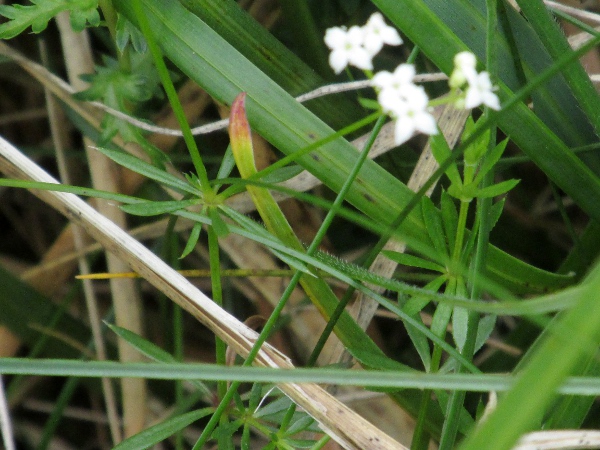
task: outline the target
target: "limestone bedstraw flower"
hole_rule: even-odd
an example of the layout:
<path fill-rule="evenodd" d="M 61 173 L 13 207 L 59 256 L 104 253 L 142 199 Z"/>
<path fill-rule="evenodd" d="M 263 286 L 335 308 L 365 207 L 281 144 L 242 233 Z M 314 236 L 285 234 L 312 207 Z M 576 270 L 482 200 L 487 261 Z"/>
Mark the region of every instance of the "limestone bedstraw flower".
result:
<path fill-rule="evenodd" d="M 363 28 L 364 34 L 364 47 L 371 56 L 375 56 L 382 48 L 384 44 L 395 46 L 402 44 L 403 42 L 396 29 L 386 24 L 381 13 L 375 12 L 377 13 L 373 13 Z"/>
<path fill-rule="evenodd" d="M 490 77 L 488 72 L 477 73 L 476 66 L 476 59 L 474 54 L 470 52 L 460 52 L 455 56 L 454 61 L 455 67 L 450 77 L 449 82 L 450 88 L 454 90 L 466 87 L 466 93 L 457 100 L 456 106 L 460 108 L 471 109 L 481 105 L 484 105 L 496 110 L 500 110 L 500 103 L 496 94 L 494 94 L 494 87 L 491 82 Z"/>
<path fill-rule="evenodd" d="M 476 59 L 473 53 L 464 51 L 456 54 L 454 58 L 454 69 L 449 80 L 449 86 L 453 89 L 462 87 L 470 79 L 471 79 L 477 75 L 476 68 Z"/>
<path fill-rule="evenodd" d="M 372 57 L 363 45 L 364 41 L 364 31 L 361 27 L 353 26 L 349 30 L 339 27 L 335 27 L 327 29 L 324 40 L 327 46 L 332 50 L 329 56 L 329 63 L 336 74 L 341 73 L 348 64 L 350 64 L 362 70 L 373 70 Z"/>
<path fill-rule="evenodd" d="M 490 80 L 489 74 L 486 72 L 481 72 L 467 82 L 469 83 L 466 93 L 465 104 L 465 109 L 471 109 L 481 105 L 485 105 L 492 109 L 497 110 L 501 109 L 500 103 L 497 95 L 492 92 L 494 88 Z"/>
<path fill-rule="evenodd" d="M 413 84 L 413 80 L 416 73 L 414 65 L 410 64 L 400 64 L 393 73 L 386 71 L 381 71 L 374 75 L 372 81 L 372 85 L 379 90 L 380 93 L 390 89 L 395 91 L 400 92 L 404 86 L 411 85 Z"/>
<path fill-rule="evenodd" d="M 379 101 L 382 106 L 383 110 L 387 113 L 395 120 L 394 135 L 395 144 L 399 145 L 409 140 L 415 132 L 419 132 L 430 135 L 438 134 L 437 126 L 434 118 L 428 110 L 428 104 L 429 100 L 427 95 L 422 87 L 411 84 L 407 84 L 399 90 L 388 89 L 380 92 Z"/>

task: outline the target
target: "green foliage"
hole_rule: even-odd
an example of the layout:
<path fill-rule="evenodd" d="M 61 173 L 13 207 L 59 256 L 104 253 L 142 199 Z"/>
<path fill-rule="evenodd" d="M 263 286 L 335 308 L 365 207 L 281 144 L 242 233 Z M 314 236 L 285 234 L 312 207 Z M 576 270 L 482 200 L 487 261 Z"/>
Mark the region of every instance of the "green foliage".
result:
<path fill-rule="evenodd" d="M 100 16 L 97 9 L 98 5 L 98 0 L 32 0 L 30 6 L 18 5 L 11 6 L 7 5 L 0 5 L 0 15 L 5 17 L 10 20 L 0 25 L 0 39 L 9 39 L 13 38 L 21 33 L 29 27 L 31 27 L 33 33 L 40 33 L 46 29 L 50 20 L 63 11 L 69 11 L 71 25 L 75 31 L 82 31 L 88 24 L 91 26 L 98 26 L 100 22 Z"/>
<path fill-rule="evenodd" d="M 361 384 L 395 391 L 390 396 L 418 417 L 413 448 L 426 448 L 430 435 L 445 449 L 455 446 L 457 429 L 466 436 L 461 448 L 508 450 L 523 432 L 539 427 L 580 426 L 590 409 L 598 387 L 565 391 L 569 374 L 597 375 L 600 371 L 593 352 L 600 342 L 598 314 L 594 312 L 600 277 L 593 264 L 599 230 L 593 221 L 559 273 L 544 272 L 490 245 L 490 233 L 498 225 L 507 198 L 519 182 L 509 173 L 504 181 L 494 182 L 508 145 L 518 147 L 592 219 L 600 220 L 600 160 L 595 153 L 577 154 L 571 148 L 591 142 L 599 128 L 597 93 L 540 1 L 521 2 L 526 20 L 504 4 L 480 0 L 376 0 L 372 1 L 425 56 L 421 62 L 451 73 L 453 54 L 469 48 L 496 73 L 503 109 L 497 113 L 485 112 L 477 122 L 469 117 L 460 144 L 452 149 L 441 133 L 429 139 L 440 168 L 416 195 L 390 170 L 365 158 L 383 123 L 374 100 L 343 98 L 313 100 L 306 108 L 291 97 L 326 82 L 312 71 L 324 60 L 315 53 L 311 69 L 231 1 L 114 0 L 116 21 L 110 24 L 119 60 L 104 55 L 94 74 L 83 77 L 91 86 L 76 97 L 83 101 L 99 101 L 121 112 L 137 111 L 150 100 L 163 100 L 163 88 L 179 118 L 195 171 L 179 177 L 166 169 L 168 158 L 148 142 L 138 128 L 111 115 L 104 116 L 98 150 L 117 163 L 180 195 L 177 200 L 122 196 L 79 187 L 0 180 L 0 185 L 57 190 L 121 201 L 125 212 L 142 217 L 169 215 L 194 221 L 180 258 L 191 255 L 207 226 L 213 298 L 222 307 L 224 294 L 218 241 L 234 233 L 260 243 L 295 272 L 243 366 L 248 366 L 275 326 L 297 282 L 352 356 L 366 368 L 378 370 Z M 160 423 L 118 444 L 119 449 L 149 447 L 179 432 L 210 414 L 196 448 L 213 438 L 221 448 L 233 448 L 234 437 L 241 438 L 242 448 L 251 448 L 254 432 L 269 439 L 266 449 L 310 448 L 318 445 L 303 433 L 319 431 L 314 421 L 262 379 L 243 393 L 238 387 L 248 374 L 228 375 L 224 344 L 217 339 L 216 359 L 223 374 L 207 371 L 217 382 L 216 396 L 199 380 L 193 382 L 204 401 L 220 401 L 219 406 L 188 411 L 198 406 L 188 405 Z M 172 80 L 184 76 L 191 78 L 217 101 L 230 106 L 242 91 L 248 97 L 242 113 L 231 117 L 231 145 L 223 153 L 215 179 L 209 179 L 204 152 L 199 152 L 176 96 Z M 408 253 L 386 251 L 382 254 L 399 265 L 398 275 L 419 275 L 424 280 L 419 286 L 387 278 L 317 249 L 335 215 L 381 237 L 379 250 L 390 237 L 407 243 Z M 545 329 L 519 365 L 519 379 L 478 373 L 472 359 L 495 328 L 499 314 L 522 316 Z M 87 339 L 89 331 L 37 294 L 21 289 L 20 284 L 7 275 L 4 297 L 16 298 L 30 316 L 8 301 L 6 324 L 30 343 L 45 341 L 39 346 L 48 356 L 74 354 L 28 328 L 30 319 L 37 326 L 50 318 L 79 340 Z M 98 2 L 86 0 L 36 0 L 29 6 L 0 6 L 0 14 L 10 20 L 0 26 L 0 38 L 9 39 L 29 28 L 41 33 L 56 14 L 69 10 L 73 29 L 99 25 Z M 412 344 L 400 362 L 386 354 L 343 308 L 355 290 L 373 299 L 402 322 Z M 326 210 L 325 219 L 313 243 L 303 245 L 271 194 L 278 189 Z M 302 23 L 316 33 L 320 24 L 350 17 L 349 26 L 364 12 L 360 1 L 314 4 L 324 17 L 310 18 L 309 8 L 302 8 Z M 496 411 L 480 426 L 470 429 L 477 416 L 454 390 L 481 392 L 499 387 L 507 392 Z M 157 370 L 179 366 L 174 356 L 139 336 L 111 324 L 111 330 L 142 353 L 163 365 Z M 295 193 L 278 185 L 305 170 L 318 178 L 335 194 L 334 202 L 309 194 Z M 264 137 L 286 156 L 265 171 L 256 171 L 250 129 Z M 250 194 L 265 225 L 231 208 L 227 202 L 245 188 Z M 151 164 L 111 146 L 109 141 L 116 135 L 142 146 L 152 158 Z M 358 153 L 343 137 L 376 121 L 366 146 Z M 327 281 L 330 277 L 350 286 L 341 302 Z M 443 174 L 442 187 L 429 198 L 423 194 Z M 267 382 L 285 382 L 288 374 L 269 373 Z M 321 37 L 310 35 L 305 44 L 318 50 Z M 377 293 L 374 287 L 397 294 L 397 302 Z M 492 37 L 489 22 L 496 13 L 501 18 Z M 318 369 L 301 380 L 328 374 L 327 369 Z M 560 389 L 566 394 L 583 393 L 589 397 L 555 396 Z M 498 143 L 496 126 L 509 137 Z M 423 389 L 422 396 L 406 390 L 410 387 Z M 433 317 L 430 327 L 424 324 L 425 313 Z M 561 310 L 552 321 L 546 314 Z M 444 378 L 446 372 L 455 372 L 456 378 Z M 231 176 L 236 164 L 241 177 Z M 61 369 L 81 370 L 65 363 Z M 388 381 L 388 374 L 404 381 Z M 565 274 L 574 267 L 578 276 Z M 106 366 L 116 374 L 122 368 Z M 164 57 L 173 64 L 168 72 Z M 538 296 L 521 300 L 524 293 Z"/>

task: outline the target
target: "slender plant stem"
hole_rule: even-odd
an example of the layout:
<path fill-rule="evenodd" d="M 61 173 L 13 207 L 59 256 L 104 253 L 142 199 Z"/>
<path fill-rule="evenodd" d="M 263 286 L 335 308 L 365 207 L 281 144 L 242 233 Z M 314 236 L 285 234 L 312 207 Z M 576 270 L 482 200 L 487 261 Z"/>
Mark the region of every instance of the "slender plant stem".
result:
<path fill-rule="evenodd" d="M 492 198 L 480 198 L 477 202 L 477 212 L 476 216 L 478 233 L 476 246 L 473 257 L 469 279 L 471 286 L 470 299 L 479 298 L 482 288 L 478 277 L 485 272 L 487 251 L 491 228 L 490 217 Z M 454 447 L 459 425 L 459 415 L 466 395 L 466 391 L 453 391 L 450 397 L 439 446 L 439 450 L 449 450 Z M 496 59 L 495 38 L 498 20 L 497 14 L 498 10 L 497 0 L 486 0 L 487 11 L 486 68 L 489 73 L 495 74 L 496 66 Z M 461 353 L 466 358 L 472 360 L 474 354 L 480 315 L 475 311 L 469 310 L 467 314 L 467 333 L 465 343 Z M 483 188 L 492 184 L 494 180 L 494 171 L 492 168 L 483 178 L 481 186 Z M 490 140 L 488 144 L 488 153 L 494 148 L 496 140 L 496 127 L 490 127 Z M 488 118 L 491 112 L 487 108 L 484 112 L 484 117 Z M 462 373 L 462 366 L 458 366 L 457 372 Z M 485 162 L 485 157 L 481 163 Z"/>
<path fill-rule="evenodd" d="M 140 0 L 133 0 L 132 3 L 141 30 L 147 42 L 152 55 L 160 78 L 174 113 L 182 130 L 184 139 L 191 156 L 193 164 L 200 182 L 203 191 L 205 195 L 212 193 L 212 188 L 209 181 L 208 175 L 186 117 L 183 109 L 163 58 L 162 53 L 154 37 L 146 16 L 143 10 Z"/>
<path fill-rule="evenodd" d="M 215 303 L 222 307 L 223 305 L 222 287 L 220 269 L 220 261 L 218 237 L 213 227 L 209 227 L 207 232 L 208 236 L 208 242 L 211 273 L 211 280 L 212 296 Z M 215 342 L 216 346 L 216 360 L 217 364 L 224 365 L 226 364 L 226 345 L 224 341 L 217 337 Z M 227 390 L 227 383 L 224 381 L 218 383 L 218 392 L 219 398 L 223 398 Z"/>

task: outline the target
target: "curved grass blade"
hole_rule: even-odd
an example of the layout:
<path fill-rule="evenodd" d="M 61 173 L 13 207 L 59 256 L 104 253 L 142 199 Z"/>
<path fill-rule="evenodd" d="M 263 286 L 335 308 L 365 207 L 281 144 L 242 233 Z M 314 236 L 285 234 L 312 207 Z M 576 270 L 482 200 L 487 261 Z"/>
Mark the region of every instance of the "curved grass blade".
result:
<path fill-rule="evenodd" d="M 250 120 L 254 129 L 288 155 L 328 136 L 334 132 L 296 101 L 286 92 L 235 50 L 199 18 L 191 14 L 177 3 L 160 0 L 143 0 L 146 13 L 164 52 L 181 70 L 194 79 L 214 97 L 229 105 L 240 91 L 248 92 L 248 108 Z M 385 224 L 398 215 L 414 194 L 405 185 L 372 161 L 367 161 L 347 197 L 348 201 L 373 219 Z M 536 291 L 563 286 L 569 281 L 525 264 L 491 246 L 489 256 L 490 272 L 505 285 L 519 291 Z M 356 150 L 345 140 L 340 138 L 299 159 L 298 163 L 315 175 L 334 191 L 339 190 L 351 169 L 357 154 Z M 428 241 L 422 218 L 418 211 L 413 211 L 401 228 L 401 232 L 424 243 Z M 131 20 L 135 21 L 128 1 L 118 0 L 114 4 Z M 600 217 L 600 201 L 593 203 Z M 444 65 L 448 68 L 448 60 Z"/>

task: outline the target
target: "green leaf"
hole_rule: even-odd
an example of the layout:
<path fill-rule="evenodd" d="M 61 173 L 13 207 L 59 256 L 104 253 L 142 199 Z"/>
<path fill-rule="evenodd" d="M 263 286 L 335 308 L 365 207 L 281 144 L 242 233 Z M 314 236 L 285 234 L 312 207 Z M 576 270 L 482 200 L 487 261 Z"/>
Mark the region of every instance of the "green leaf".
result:
<path fill-rule="evenodd" d="M 127 153 L 106 148 L 98 147 L 94 148 L 117 163 L 131 170 L 172 188 L 198 196 L 202 195 L 200 191 L 195 187 L 171 174 Z"/>
<path fill-rule="evenodd" d="M 135 333 L 122 327 L 106 322 L 104 322 L 115 334 L 125 341 L 142 354 L 157 362 L 166 363 L 176 363 L 178 362 L 171 354 Z M 197 380 L 191 380 L 192 384 L 198 389 L 204 393 L 207 398 L 210 398 L 211 392 L 209 388 L 203 383 Z"/>
<path fill-rule="evenodd" d="M 456 240 L 458 219 L 458 212 L 454 200 L 444 189 L 441 194 L 441 210 L 442 220 L 449 249 L 449 254 L 453 254 Z"/>
<path fill-rule="evenodd" d="M 476 197 L 481 198 L 488 198 L 502 195 L 514 188 L 519 182 L 519 180 L 507 180 L 502 182 L 476 190 Z"/>
<path fill-rule="evenodd" d="M 252 411 L 256 410 L 259 404 L 263 394 L 263 385 L 259 383 L 253 384 L 250 392 L 250 396 L 248 402 L 248 409 Z"/>
<path fill-rule="evenodd" d="M 418 295 L 410 298 L 402 308 L 409 316 L 414 316 L 418 313 L 432 300 L 430 296 L 423 295 L 418 297 Z M 433 292 L 437 292 L 443 284 L 447 281 L 447 277 L 445 276 L 440 276 L 429 282 L 423 289 Z"/>
<path fill-rule="evenodd" d="M 219 180 L 225 178 L 229 177 L 232 171 L 235 166 L 235 160 L 232 152 L 230 144 L 226 150 L 221 162 L 218 173 L 216 178 Z"/>
<path fill-rule="evenodd" d="M 219 209 L 214 207 L 209 207 L 208 210 L 209 216 L 211 219 L 213 228 L 218 237 L 226 237 L 230 232 L 228 227 L 221 217 L 219 213 Z"/>
<path fill-rule="evenodd" d="M 148 428 L 141 432 L 131 437 L 126 439 L 114 447 L 113 450 L 137 450 L 150 447 L 177 433 L 198 420 L 211 414 L 215 408 L 204 408 L 199 410 L 189 412 L 166 420 L 158 424 Z"/>
<path fill-rule="evenodd" d="M 115 42 L 120 53 L 121 52 L 122 54 L 129 42 L 137 53 L 145 53 L 147 50 L 147 43 L 144 38 L 142 33 L 128 20 L 122 15 L 118 13 L 117 20 Z"/>
<path fill-rule="evenodd" d="M 455 343 L 458 350 L 462 352 L 466 341 L 468 330 L 468 317 L 469 311 L 462 307 L 454 307 L 452 315 L 452 335 Z"/>
<path fill-rule="evenodd" d="M 197 205 L 199 201 L 198 199 L 189 199 L 191 200 L 173 201 L 149 201 L 133 204 L 120 206 L 122 210 L 129 214 L 141 216 L 152 216 L 175 212 L 175 211 L 187 208 L 187 207 Z"/>
<path fill-rule="evenodd" d="M 97 9 L 97 2 L 92 8 L 86 9 L 75 9 L 71 11 L 70 16 L 70 22 L 72 27 L 74 31 L 79 32 L 83 31 L 88 23 L 90 26 L 95 27 L 100 24 L 100 17 L 99 13 Z"/>
<path fill-rule="evenodd" d="M 314 422 L 313 418 L 307 415 L 299 418 L 293 422 L 287 430 L 285 430 L 285 435 L 289 436 L 303 431 L 310 427 Z"/>
<path fill-rule="evenodd" d="M 46 29 L 49 21 L 58 14 L 63 11 L 71 11 L 71 23 L 75 31 L 81 31 L 88 21 L 93 26 L 99 25 L 99 15 L 97 11 L 97 0 L 32 0 L 30 6 L 19 5 L 17 4 L 12 6 L 0 5 L 0 16 L 7 17 L 8 21 L 0 25 L 0 39 L 9 39 L 15 37 L 31 26 L 33 33 L 40 33 Z"/>
<path fill-rule="evenodd" d="M 287 438 L 283 441 L 289 445 L 291 449 L 300 448 L 312 448 L 315 444 L 316 440 L 300 439 L 293 439 Z"/>
<path fill-rule="evenodd" d="M 451 150 L 442 133 L 439 133 L 430 137 L 431 150 L 436 160 L 439 164 L 451 157 Z M 462 186 L 462 180 L 456 164 L 452 164 L 448 169 L 446 173 L 452 185 Z"/>
<path fill-rule="evenodd" d="M 426 372 L 430 372 L 431 362 L 431 350 L 429 341 L 427 337 L 416 328 L 409 324 L 405 323 L 405 327 L 410 339 L 418 353 L 423 365 Z M 415 320 L 422 323 L 421 315 L 417 313 L 412 316 Z"/>
<path fill-rule="evenodd" d="M 179 258 L 182 259 L 191 253 L 197 244 L 202 230 L 202 223 L 196 222 L 193 226 L 188 239 L 185 246 L 184 250 Z"/>
<path fill-rule="evenodd" d="M 383 250 L 382 254 L 393 261 L 397 262 L 398 264 L 408 266 L 426 269 L 431 270 L 438 272 L 445 273 L 446 269 L 440 265 L 416 256 L 387 250 Z"/>
<path fill-rule="evenodd" d="M 144 355 L 158 362 L 162 362 L 166 363 L 173 362 L 177 362 L 175 358 L 169 353 L 135 333 L 122 327 L 105 322 L 105 325 L 109 327 L 115 334 L 124 340 Z"/>
<path fill-rule="evenodd" d="M 496 225 L 501 215 L 506 201 L 506 196 L 499 201 L 492 205 L 490 211 L 490 230 L 494 228 Z"/>
<path fill-rule="evenodd" d="M 483 315 L 480 319 L 478 324 L 476 342 L 474 348 L 474 352 L 477 352 L 485 343 L 495 329 L 497 316 L 493 315 Z"/>
<path fill-rule="evenodd" d="M 445 263 L 448 258 L 448 251 L 440 212 L 436 209 L 429 197 L 423 197 L 421 202 L 423 218 L 429 237 L 433 243 L 435 249 L 437 253 L 436 257 L 440 263 Z"/>
<path fill-rule="evenodd" d="M 464 160 L 466 165 L 477 165 L 481 158 L 487 151 L 490 139 L 490 130 L 488 129 L 478 136 L 464 152 Z M 464 131 L 462 135 L 462 141 L 468 139 L 473 132 L 475 127 L 475 123 L 471 115 L 466 122 Z"/>
<path fill-rule="evenodd" d="M 273 172 L 262 178 L 262 181 L 268 183 L 279 183 L 288 180 L 301 173 L 304 169 L 300 166 L 296 165 L 292 165 L 278 169 Z"/>
<path fill-rule="evenodd" d="M 480 168 L 476 177 L 473 182 L 476 184 L 480 184 L 484 176 L 494 167 L 501 157 L 505 149 L 508 142 L 508 138 L 507 138 L 495 146 L 493 150 L 488 154 Z"/>
<path fill-rule="evenodd" d="M 0 186 L 13 187 L 37 190 L 44 190 L 60 192 L 66 192 L 78 195 L 99 198 L 129 204 L 134 203 L 145 202 L 142 199 L 122 194 L 114 193 L 90 188 L 54 183 L 36 182 L 24 180 L 4 178 L 0 178 Z"/>

